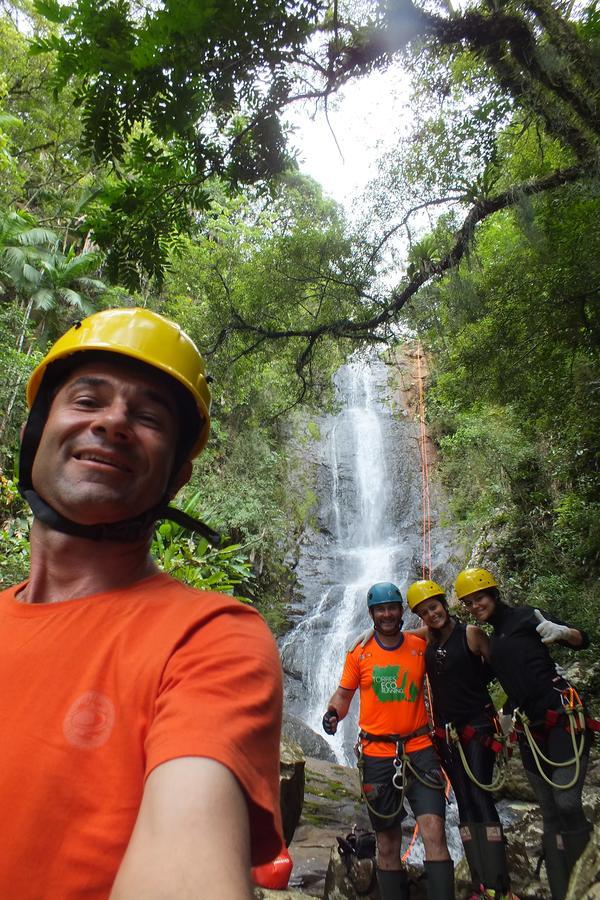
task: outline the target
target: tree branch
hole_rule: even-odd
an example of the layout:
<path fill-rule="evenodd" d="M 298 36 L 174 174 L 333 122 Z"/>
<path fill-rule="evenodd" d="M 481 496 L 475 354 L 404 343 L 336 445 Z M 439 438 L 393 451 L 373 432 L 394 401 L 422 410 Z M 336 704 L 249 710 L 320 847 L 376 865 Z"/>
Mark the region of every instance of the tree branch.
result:
<path fill-rule="evenodd" d="M 318 342 L 325 337 L 350 339 L 356 341 L 384 339 L 399 312 L 423 285 L 456 267 L 464 256 L 473 238 L 477 224 L 495 213 L 512 206 L 523 196 L 534 196 L 585 179 L 589 174 L 579 166 L 556 171 L 546 177 L 514 186 L 492 198 L 480 200 L 472 206 L 456 235 L 453 247 L 440 261 L 424 263 L 418 272 L 399 289 L 392 292 L 388 300 L 377 314 L 359 321 L 347 318 L 323 323 L 313 328 L 297 329 L 277 329 L 245 321 L 236 312 L 235 321 L 230 325 L 231 330 L 257 335 L 264 339 L 273 341 L 297 338 L 308 341 L 297 360 L 296 369 L 299 375 L 311 359 Z"/>

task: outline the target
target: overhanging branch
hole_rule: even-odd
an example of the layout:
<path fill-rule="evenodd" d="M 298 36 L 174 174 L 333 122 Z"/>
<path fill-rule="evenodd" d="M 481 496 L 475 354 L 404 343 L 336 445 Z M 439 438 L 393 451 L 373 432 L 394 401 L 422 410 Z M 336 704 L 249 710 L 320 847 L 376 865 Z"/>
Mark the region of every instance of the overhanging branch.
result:
<path fill-rule="evenodd" d="M 300 375 L 312 358 L 316 345 L 324 338 L 348 339 L 358 342 L 368 340 L 381 340 L 385 338 L 385 333 L 409 300 L 426 284 L 456 267 L 464 256 L 472 240 L 478 224 L 495 213 L 515 205 L 521 197 L 534 196 L 585 179 L 588 175 L 581 167 L 576 166 L 566 169 L 558 170 L 543 178 L 520 183 L 493 197 L 480 200 L 472 206 L 455 236 L 454 245 L 441 260 L 427 262 L 399 289 L 393 292 L 377 313 L 369 318 L 358 320 L 347 318 L 322 323 L 314 328 L 294 329 L 280 329 L 248 322 L 237 314 L 230 326 L 230 330 L 254 335 L 269 341 L 300 339 L 307 341 L 297 360 L 297 371 Z"/>

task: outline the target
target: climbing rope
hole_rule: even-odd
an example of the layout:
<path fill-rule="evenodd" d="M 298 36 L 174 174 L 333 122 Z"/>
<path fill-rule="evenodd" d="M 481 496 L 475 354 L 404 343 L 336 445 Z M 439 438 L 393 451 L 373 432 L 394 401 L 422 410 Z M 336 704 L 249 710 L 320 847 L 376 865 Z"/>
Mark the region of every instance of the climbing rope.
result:
<path fill-rule="evenodd" d="M 374 808 L 370 803 L 364 788 L 364 759 L 360 735 L 355 750 L 357 757 L 357 765 L 359 776 L 361 792 L 367 808 L 375 815 L 384 820 L 394 819 L 401 811 L 403 806 L 407 783 L 407 769 L 422 784 L 426 787 L 434 789 L 444 789 L 445 785 L 430 777 L 426 773 L 423 777 L 418 769 L 413 765 L 407 752 L 405 745 L 407 738 L 396 741 L 396 752 L 393 764 L 395 770 L 392 780 L 393 786 L 399 791 L 400 795 L 398 806 L 392 813 L 383 814 Z M 416 837 L 416 827 L 411 845 Z M 385 736 L 379 736 L 379 740 L 385 740 Z M 415 731 L 412 736 L 419 736 Z M 376 739 L 374 735 L 368 739 Z"/>
<path fill-rule="evenodd" d="M 547 784 L 556 790 L 567 790 L 573 787 L 579 778 L 581 758 L 584 752 L 586 733 L 586 722 L 583 706 L 577 692 L 571 687 L 561 695 L 564 711 L 567 718 L 567 729 L 570 736 L 573 749 L 573 757 L 565 761 L 552 760 L 545 756 L 538 745 L 530 729 L 531 722 L 525 713 L 519 709 L 515 709 L 513 716 L 513 724 L 520 723 L 531 751 L 537 769 L 540 775 Z M 565 784 L 559 784 L 555 782 L 544 772 L 542 762 L 552 768 L 563 768 L 574 766 L 574 774 L 571 780 Z M 577 734 L 581 735 L 578 745 Z"/>
<path fill-rule="evenodd" d="M 421 362 L 423 354 L 422 347 L 419 341 L 416 352 L 418 395 L 419 442 L 422 476 L 422 575 L 423 579 L 431 577 L 432 562 L 431 543 L 431 519 L 430 490 L 427 445 L 427 436 L 425 414 L 424 375 Z"/>
<path fill-rule="evenodd" d="M 488 784 L 480 782 L 474 774 L 467 760 L 458 731 L 451 723 L 446 728 L 449 740 L 455 744 L 465 772 L 471 781 L 479 788 L 488 792 L 493 792 L 499 790 L 503 785 L 506 779 L 508 760 L 508 743 L 506 737 L 498 732 L 494 735 L 494 739 L 501 744 L 500 757 L 497 762 L 496 777 Z"/>

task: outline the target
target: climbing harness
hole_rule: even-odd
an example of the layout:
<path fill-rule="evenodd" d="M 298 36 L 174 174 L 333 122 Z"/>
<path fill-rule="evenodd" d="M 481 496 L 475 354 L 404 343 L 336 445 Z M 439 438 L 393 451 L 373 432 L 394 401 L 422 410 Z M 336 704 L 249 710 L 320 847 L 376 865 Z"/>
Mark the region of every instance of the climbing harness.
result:
<path fill-rule="evenodd" d="M 569 686 L 559 691 L 562 706 L 562 710 L 550 709 L 546 711 L 542 732 L 532 730 L 532 724 L 528 716 L 517 707 L 513 713 L 513 726 L 516 732 L 525 736 L 538 772 L 545 782 L 555 789 L 564 790 L 572 788 L 579 778 L 581 761 L 585 746 L 586 731 L 588 727 L 594 731 L 598 730 L 594 721 L 586 718 L 584 708 L 577 691 L 573 687 Z M 573 757 L 565 761 L 551 760 L 543 753 L 534 737 L 544 738 L 550 730 L 557 727 L 564 727 L 570 736 L 573 750 Z M 543 767 L 544 763 L 551 768 L 565 768 L 571 766 L 575 766 L 573 778 L 567 784 L 558 784 L 547 775 Z"/>
<path fill-rule="evenodd" d="M 511 735 L 504 735 L 496 717 L 493 718 L 495 730 L 493 735 L 481 735 L 475 727 L 468 725 L 459 730 L 452 723 L 448 723 L 443 727 L 436 727 L 434 731 L 435 737 L 446 742 L 450 747 L 455 746 L 466 774 L 477 787 L 485 791 L 492 792 L 499 790 L 503 785 L 506 778 L 508 762 L 511 754 Z M 468 763 L 463 747 L 472 740 L 476 740 L 483 746 L 492 750 L 497 756 L 497 771 L 496 778 L 489 784 L 482 783 L 477 779 Z"/>
<path fill-rule="evenodd" d="M 407 783 L 407 770 L 426 787 L 436 789 L 444 789 L 444 784 L 439 781 L 430 777 L 425 773 L 424 777 L 412 763 L 405 748 L 408 741 L 414 738 L 430 734 L 430 727 L 426 725 L 407 735 L 389 734 L 377 735 L 361 730 L 355 748 L 362 796 L 369 811 L 374 815 L 383 820 L 393 820 L 402 810 Z M 387 814 L 382 814 L 371 805 L 367 796 L 364 786 L 364 755 L 362 745 L 365 740 L 371 742 L 393 743 L 397 746 L 393 761 L 394 773 L 392 777 L 392 784 L 400 793 L 399 803 L 394 812 Z"/>

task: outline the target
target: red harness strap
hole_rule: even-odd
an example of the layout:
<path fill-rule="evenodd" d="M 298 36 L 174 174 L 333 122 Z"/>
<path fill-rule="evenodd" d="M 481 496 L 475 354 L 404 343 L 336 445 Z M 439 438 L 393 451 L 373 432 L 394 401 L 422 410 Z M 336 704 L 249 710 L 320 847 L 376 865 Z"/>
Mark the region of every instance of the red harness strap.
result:
<path fill-rule="evenodd" d="M 569 729 L 567 713 L 563 710 L 550 709 L 546 711 L 544 725 L 546 731 L 556 727 L 564 727 L 566 731 Z M 575 729 L 577 733 L 583 730 L 579 717 L 575 721 Z M 586 726 L 588 721 L 588 720 L 587 717 L 584 721 Z"/>
<path fill-rule="evenodd" d="M 500 753 L 503 747 L 503 743 L 491 735 L 481 735 L 475 727 L 468 725 L 457 731 L 460 741 L 465 745 L 475 738 L 483 747 L 491 749 L 497 754 Z M 435 737 L 442 740 L 447 741 L 448 736 L 445 728 L 436 726 L 434 730 Z"/>
<path fill-rule="evenodd" d="M 569 726 L 567 713 L 563 710 L 551 709 L 546 711 L 544 721 L 532 724 L 531 728 L 531 732 L 536 739 L 543 739 L 547 732 L 556 727 L 561 727 L 568 732 Z M 593 733 L 600 733 L 600 721 L 588 716 L 584 716 L 585 729 Z M 581 720 L 576 718 L 574 724 L 576 733 L 581 733 L 584 729 L 581 724 Z M 516 723 L 515 731 L 521 735 L 524 731 L 523 727 Z"/>

